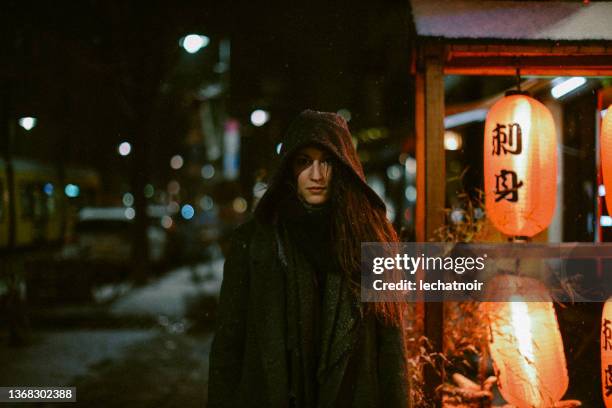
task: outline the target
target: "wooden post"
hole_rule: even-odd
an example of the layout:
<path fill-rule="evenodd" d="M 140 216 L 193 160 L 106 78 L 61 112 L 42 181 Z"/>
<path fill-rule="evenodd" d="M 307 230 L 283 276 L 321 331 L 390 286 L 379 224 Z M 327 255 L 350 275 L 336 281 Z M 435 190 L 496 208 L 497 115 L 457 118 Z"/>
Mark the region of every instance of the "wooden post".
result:
<path fill-rule="evenodd" d="M 425 242 L 435 238 L 435 231 L 444 224 L 445 190 L 445 169 L 444 130 L 444 81 L 442 48 L 427 47 L 422 57 L 424 65 L 416 77 L 416 105 L 415 109 L 416 119 L 417 190 L 417 203 L 416 236 L 418 242 Z"/>
<path fill-rule="evenodd" d="M 426 242 L 435 238 L 435 233 L 438 228 L 444 225 L 445 189 L 446 178 L 445 173 L 444 124 L 444 47 L 430 44 L 424 47 L 421 54 L 421 63 L 416 76 L 416 103 L 415 112 L 417 171 L 417 183 L 416 236 L 418 242 Z M 434 352 L 442 352 L 443 328 L 443 302 L 428 302 L 421 305 L 420 309 L 424 312 L 423 332 L 431 343 Z M 443 380 L 433 369 L 426 369 L 425 374 L 426 395 L 433 401 L 435 397 L 435 390 Z"/>

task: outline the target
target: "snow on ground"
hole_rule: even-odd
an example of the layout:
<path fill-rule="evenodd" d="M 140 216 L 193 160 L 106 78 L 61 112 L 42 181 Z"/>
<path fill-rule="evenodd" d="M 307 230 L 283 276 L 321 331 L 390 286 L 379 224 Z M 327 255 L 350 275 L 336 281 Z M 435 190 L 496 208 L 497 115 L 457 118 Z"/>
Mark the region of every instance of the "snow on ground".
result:
<path fill-rule="evenodd" d="M 158 281 L 140 288 L 136 288 L 117 300 L 110 308 L 110 313 L 116 316 L 136 316 L 145 315 L 164 316 L 175 319 L 185 316 L 187 303 L 193 298 L 206 296 L 217 297 L 219 292 L 222 280 L 223 258 L 207 263 L 199 264 L 192 267 L 182 267 L 172 271 Z"/>

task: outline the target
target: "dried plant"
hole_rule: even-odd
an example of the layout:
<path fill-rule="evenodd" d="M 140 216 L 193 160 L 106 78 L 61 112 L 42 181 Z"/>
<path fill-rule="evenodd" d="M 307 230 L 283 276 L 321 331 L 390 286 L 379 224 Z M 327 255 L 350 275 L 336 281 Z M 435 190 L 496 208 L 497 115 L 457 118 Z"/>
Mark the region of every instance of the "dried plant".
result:
<path fill-rule="evenodd" d="M 484 191 L 480 189 L 475 189 L 473 194 L 468 193 L 463 187 L 455 196 L 456 200 L 452 208 L 447 208 L 444 210 L 445 216 L 445 224 L 436 230 L 434 240 L 441 242 L 464 243 L 469 243 L 477 241 L 485 226 L 485 214 Z M 459 177 L 461 181 L 465 174 L 465 170 Z"/>
<path fill-rule="evenodd" d="M 434 352 L 430 342 L 426 336 L 419 336 L 417 337 L 408 337 L 407 343 L 408 355 L 408 368 L 410 383 L 410 399 L 412 407 L 424 408 L 428 408 L 436 406 L 434 402 L 428 399 L 424 392 L 425 378 L 425 371 L 426 367 L 430 368 L 441 377 L 447 363 L 446 356 L 442 353 Z"/>
<path fill-rule="evenodd" d="M 491 380 L 485 378 L 487 345 L 487 332 L 486 319 L 477 302 L 444 302 L 444 338 L 443 353 L 433 352 L 427 337 L 413 337 L 410 345 L 409 363 L 413 385 L 411 393 L 413 407 L 428 407 L 433 405 L 433 401 L 427 401 L 423 393 L 424 378 L 423 374 L 425 366 L 430 366 L 438 373 L 445 376 L 440 392 L 444 395 L 444 406 L 452 407 L 467 406 L 476 402 L 481 406 L 487 406 L 478 387 L 487 394 L 492 385 Z M 477 190 L 471 195 L 463 189 L 457 193 L 453 208 L 445 209 L 446 224 L 436 231 L 435 241 L 453 243 L 467 243 L 476 242 L 485 228 L 484 194 L 483 190 Z M 452 377 L 456 382 L 457 376 L 461 378 L 476 377 L 477 388 L 465 389 L 462 384 L 450 385 Z M 462 180 L 465 172 L 457 177 Z"/>

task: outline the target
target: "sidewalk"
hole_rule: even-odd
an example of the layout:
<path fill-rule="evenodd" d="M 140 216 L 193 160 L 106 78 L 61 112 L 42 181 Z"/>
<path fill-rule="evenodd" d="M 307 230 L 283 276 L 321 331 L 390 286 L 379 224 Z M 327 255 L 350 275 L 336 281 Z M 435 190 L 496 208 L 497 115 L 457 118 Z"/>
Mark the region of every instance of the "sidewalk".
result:
<path fill-rule="evenodd" d="M 209 325 L 207 331 L 192 332 L 194 321 L 190 317 L 213 313 L 209 310 L 200 310 L 201 304 L 210 305 L 214 303 L 221 284 L 223 259 L 189 268 L 184 267 L 169 272 L 159 279 L 141 287 L 124 289 L 110 288 L 109 292 L 124 291 L 120 297 L 104 306 L 89 308 L 65 308 L 61 310 L 40 310 L 35 319 L 47 318 L 47 323 L 55 321 L 57 325 L 44 325 L 42 329 L 34 331 L 32 344 L 21 348 L 8 348 L 1 337 L 0 355 L 4 370 L 0 370 L 0 385 L 63 386 L 77 386 L 77 406 L 189 407 L 205 405 L 208 369 L 208 356 L 212 336 Z M 15 405 L 20 407 L 29 406 L 23 403 Z"/>
<path fill-rule="evenodd" d="M 105 286 L 97 289 L 94 297 L 98 300 L 98 304 L 51 307 L 36 307 L 30 309 L 30 318 L 35 325 L 47 327 L 76 327 L 80 326 L 93 327 L 149 327 L 158 323 L 164 325 L 164 322 L 181 320 L 191 313 L 202 299 L 216 300 L 221 287 L 224 259 L 218 259 L 210 262 L 198 264 L 193 267 L 182 267 L 171 271 L 163 276 L 140 287 L 133 287 L 125 283 Z"/>

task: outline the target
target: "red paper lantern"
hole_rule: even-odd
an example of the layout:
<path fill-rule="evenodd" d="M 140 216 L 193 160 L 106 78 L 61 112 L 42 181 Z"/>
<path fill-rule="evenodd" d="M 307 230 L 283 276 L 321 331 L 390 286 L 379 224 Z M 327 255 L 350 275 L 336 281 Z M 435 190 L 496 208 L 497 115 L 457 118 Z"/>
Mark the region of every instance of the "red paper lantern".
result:
<path fill-rule="evenodd" d="M 608 213 L 612 215 L 612 109 L 611 111 L 612 105 L 610 105 L 604 118 L 603 119 L 601 129 L 601 159 L 603 179 L 606 192 L 606 196 L 605 200 L 607 205 Z"/>
<path fill-rule="evenodd" d="M 602 395 L 606 408 L 612 408 L 612 297 L 605 302 L 602 314 L 601 328 L 600 332 L 601 336 L 601 341 L 600 345 L 601 349 L 601 373 Z"/>
<path fill-rule="evenodd" d="M 508 275 L 502 275 L 494 279 L 490 284 L 489 290 L 493 290 L 494 298 L 512 300 L 484 303 L 480 306 L 488 313 L 489 327 L 489 348 L 497 376 L 499 390 L 506 401 L 515 407 L 533 407 L 544 408 L 553 407 L 563 396 L 567 390 L 569 382 L 562 339 L 552 299 L 545 286 L 535 279 Z M 513 291 L 524 294 L 525 299 L 539 301 L 522 301 L 520 296 L 507 296 Z"/>
<path fill-rule="evenodd" d="M 554 214 L 556 197 L 557 169 L 557 148 L 555 127 L 551 113 L 542 103 L 522 93 L 510 93 L 492 107 L 487 115 L 485 126 L 484 149 L 484 167 L 485 201 L 487 215 L 497 229 L 510 236 L 532 237 L 547 228 Z"/>

